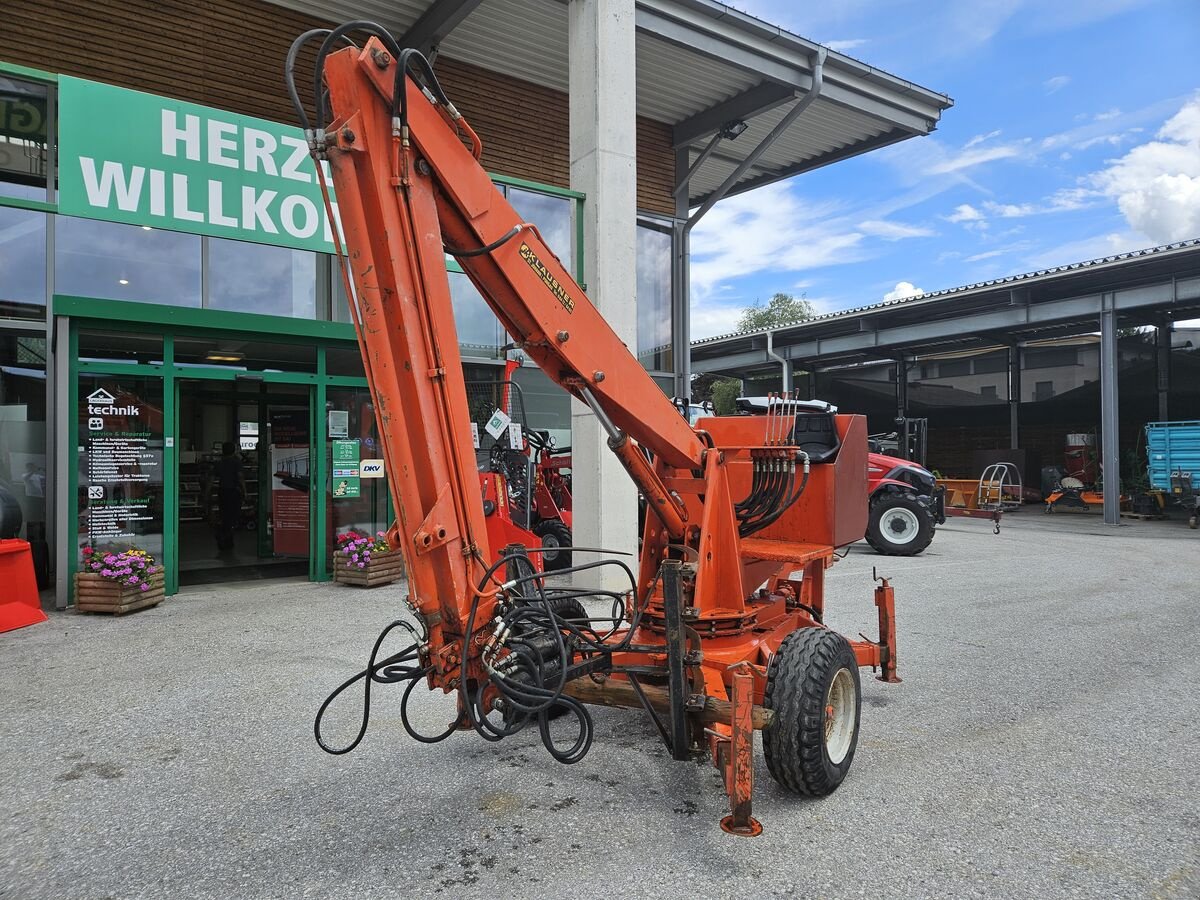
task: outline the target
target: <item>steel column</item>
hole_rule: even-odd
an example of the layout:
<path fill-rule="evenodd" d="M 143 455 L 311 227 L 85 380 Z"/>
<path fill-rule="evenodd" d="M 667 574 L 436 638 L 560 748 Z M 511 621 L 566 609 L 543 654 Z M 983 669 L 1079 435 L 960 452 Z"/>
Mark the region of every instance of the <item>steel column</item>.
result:
<path fill-rule="evenodd" d="M 1101 394 L 1101 447 L 1103 471 L 1103 505 L 1104 523 L 1108 525 L 1119 525 L 1120 481 L 1118 426 L 1118 384 L 1117 323 L 1114 293 L 1107 292 L 1101 295 L 1101 361 L 1100 372 Z"/>
<path fill-rule="evenodd" d="M 897 413 L 897 418 L 907 418 L 907 399 L 908 376 L 907 359 L 902 353 L 896 360 L 895 378 Z"/>
<path fill-rule="evenodd" d="M 1009 410 L 1010 448 L 1015 449 L 1019 447 L 1019 408 L 1021 400 L 1021 373 L 1022 357 L 1020 345 L 1014 344 L 1008 348 L 1008 392 Z"/>
<path fill-rule="evenodd" d="M 1158 404 L 1158 421 L 1169 421 L 1169 396 L 1171 376 L 1171 342 L 1172 322 L 1168 316 L 1161 315 L 1157 317 L 1156 328 L 1156 381 Z"/>

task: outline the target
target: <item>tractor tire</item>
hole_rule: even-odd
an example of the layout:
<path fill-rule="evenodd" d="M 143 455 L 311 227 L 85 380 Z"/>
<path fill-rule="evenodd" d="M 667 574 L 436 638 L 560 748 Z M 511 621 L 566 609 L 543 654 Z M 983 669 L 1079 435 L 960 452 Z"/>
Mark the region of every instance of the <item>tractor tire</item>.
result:
<path fill-rule="evenodd" d="M 571 551 L 555 549 L 561 547 L 570 547 L 572 538 L 570 529 L 559 519 L 542 520 L 534 526 L 533 532 L 541 538 L 543 570 L 547 572 L 553 572 L 568 568 L 571 564 Z"/>
<path fill-rule="evenodd" d="M 935 527 L 931 512 L 912 495 L 898 492 L 886 492 L 873 499 L 870 506 L 870 513 L 865 537 L 870 546 L 879 553 L 886 555 L 903 556 L 914 556 L 925 550 L 933 539 Z"/>
<path fill-rule="evenodd" d="M 590 626 L 590 617 L 579 599 L 574 597 L 550 598 L 550 606 L 557 618 L 582 626 Z"/>
<path fill-rule="evenodd" d="M 818 797 L 832 793 L 846 777 L 856 751 L 861 707 L 860 681 L 856 657 L 846 638 L 821 626 L 800 629 L 788 635 L 770 660 L 763 706 L 776 712 L 774 720 L 763 732 L 763 747 L 768 770 L 776 782 L 799 795 Z"/>

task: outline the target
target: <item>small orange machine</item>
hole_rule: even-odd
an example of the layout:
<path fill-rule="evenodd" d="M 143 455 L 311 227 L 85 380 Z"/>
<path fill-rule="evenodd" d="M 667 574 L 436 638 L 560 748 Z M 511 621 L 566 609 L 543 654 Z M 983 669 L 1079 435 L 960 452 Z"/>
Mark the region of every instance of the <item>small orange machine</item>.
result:
<path fill-rule="evenodd" d="M 582 760 L 593 738 L 590 704 L 639 707 L 652 719 L 676 760 L 709 752 L 725 778 L 732 811 L 721 823 L 731 834 L 754 835 L 762 829 L 751 815 L 753 733 L 762 730 L 768 770 L 782 785 L 801 794 L 827 795 L 845 778 L 856 749 L 860 711 L 859 666 L 875 667 L 884 681 L 898 682 L 893 592 L 885 580 L 874 589 L 881 639 L 849 640 L 825 626 L 825 572 L 838 548 L 863 537 L 867 515 L 866 430 L 862 417 L 802 412 L 788 397 L 774 398 L 763 416 L 701 419 L 693 428 L 609 327 L 537 232 L 508 204 L 479 163 L 481 142 L 444 93 L 424 56 L 398 45 L 381 26 L 359 22 L 301 35 L 289 54 L 286 79 L 314 155 L 331 170 L 344 236 L 343 267 L 398 519 L 394 530 L 409 570 L 409 604 L 418 624 L 400 618 L 379 636 L 366 669 L 345 682 L 321 707 L 315 727 L 318 741 L 333 753 L 347 752 L 363 738 L 333 749 L 322 738 L 321 717 L 336 695 L 355 684 L 405 682 L 401 721 L 412 736 L 431 743 L 466 729 L 491 742 L 534 727 L 551 755 L 564 764 Z M 572 587 L 555 587 L 530 562 L 538 548 L 489 546 L 469 426 L 470 421 L 444 255 L 454 255 L 514 341 L 552 380 L 591 409 L 648 507 L 638 565 L 607 559 L 571 565 Z M 440 735 L 418 735 L 405 712 L 416 684 L 457 694 L 458 715 Z M 319 38 L 311 119 L 293 80 L 299 48 Z M 628 582 L 616 591 L 579 588 L 582 575 L 609 566 Z M 558 745 L 546 723 L 558 715 L 573 716 L 578 728 L 571 746 Z M 413 646 L 381 659 L 383 639 L 396 627 L 412 633 Z M 603 600 L 604 614 L 587 616 L 585 600 Z"/>

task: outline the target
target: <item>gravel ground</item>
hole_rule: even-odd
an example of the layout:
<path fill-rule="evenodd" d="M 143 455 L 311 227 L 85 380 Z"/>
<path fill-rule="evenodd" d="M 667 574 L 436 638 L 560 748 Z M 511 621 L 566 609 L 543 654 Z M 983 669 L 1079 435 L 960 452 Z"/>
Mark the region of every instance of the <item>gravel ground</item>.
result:
<path fill-rule="evenodd" d="M 717 827 L 726 801 L 712 766 L 671 762 L 648 723 L 632 712 L 596 710 L 596 744 L 583 762 L 566 768 L 549 759 L 532 733 L 491 745 L 468 733 L 435 747 L 414 743 L 399 728 L 397 689 L 381 689 L 367 740 L 350 756 L 328 757 L 312 741 L 312 715 L 330 689 L 363 664 L 375 635 L 399 608 L 402 589 L 357 590 L 291 582 L 186 592 L 159 607 L 118 619 L 58 612 L 48 623 L 0 636 L 0 897 L 488 897 L 861 896 L 1200 897 L 1200 782 L 1195 763 L 1200 684 L 1194 559 L 1199 535 L 1172 521 L 1121 526 L 1030 513 L 1009 517 L 999 537 L 984 522 L 951 520 L 924 555 L 910 560 L 881 558 L 859 545 L 829 573 L 830 624 L 847 634 L 874 633 L 871 566 L 895 578 L 903 685 L 887 686 L 865 677 L 861 738 L 851 775 L 835 794 L 818 802 L 797 799 L 773 784 L 760 760 L 754 810 L 766 830 L 757 840 L 727 836 Z M 448 719 L 444 698 L 418 702 L 418 725 L 431 732 Z M 356 712 L 348 700 L 330 726 L 352 734 Z"/>

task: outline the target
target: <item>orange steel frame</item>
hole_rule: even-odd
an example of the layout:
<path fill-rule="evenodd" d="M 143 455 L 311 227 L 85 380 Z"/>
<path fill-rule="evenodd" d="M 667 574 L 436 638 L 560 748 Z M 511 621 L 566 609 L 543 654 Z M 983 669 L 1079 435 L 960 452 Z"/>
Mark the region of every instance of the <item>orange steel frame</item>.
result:
<path fill-rule="evenodd" d="M 395 134 L 389 110 L 396 63 L 374 38 L 363 48 L 339 49 L 326 60 L 325 74 L 334 120 L 326 129 L 329 159 L 345 240 L 355 317 L 398 517 L 395 530 L 408 564 L 410 603 L 427 625 L 430 685 L 448 691 L 488 681 L 479 657 L 501 588 L 499 575 L 484 585 L 484 573 L 500 549 L 489 545 L 469 427 L 470 423 L 443 246 L 473 250 L 516 234 L 488 252 L 458 260 L 506 330 L 550 378 L 579 399 L 590 398 L 621 434 L 609 442 L 648 503 L 635 604 L 645 612 L 633 643 L 652 652 L 613 654 L 611 681 L 622 682 L 621 665 L 668 667 L 663 572 L 680 573 L 687 636 L 691 747 L 707 743 L 726 781 L 733 813 L 722 824 L 733 833 L 758 833 L 750 809 L 753 714 L 761 714 L 768 662 L 786 635 L 800 627 L 823 627 L 825 569 L 833 562 L 835 548 L 862 538 L 866 514 L 866 428 L 862 417 L 837 416 L 843 445 L 834 463 L 813 466 L 810 483 L 798 503 L 782 519 L 751 538 L 740 538 L 734 503 L 748 491 L 751 454 L 768 445 L 767 417 L 712 418 L 691 427 L 600 315 L 533 226 L 525 224 L 478 164 L 479 144 L 467 125 L 430 101 L 411 77 L 407 78 L 408 134 Z M 876 590 L 882 640 L 851 642 L 860 665 L 880 668 L 884 680 L 897 681 L 893 595 L 886 582 Z M 716 722 L 695 715 L 707 696 L 732 704 L 732 711 Z M 475 635 L 463 636 L 471 605 L 477 604 Z"/>

